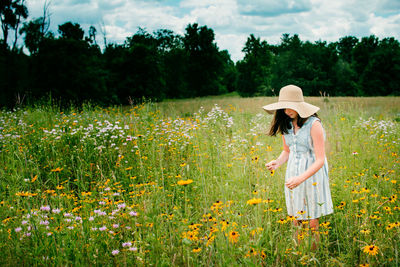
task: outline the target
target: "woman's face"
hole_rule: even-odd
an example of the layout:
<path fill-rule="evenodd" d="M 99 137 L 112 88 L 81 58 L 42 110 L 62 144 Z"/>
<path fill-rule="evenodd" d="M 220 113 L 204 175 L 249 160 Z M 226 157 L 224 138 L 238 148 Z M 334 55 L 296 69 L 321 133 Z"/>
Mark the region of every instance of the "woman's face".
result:
<path fill-rule="evenodd" d="M 297 118 L 298 114 L 295 110 L 287 108 L 284 110 L 284 111 L 286 115 L 290 117 L 292 119 L 293 119 Z"/>

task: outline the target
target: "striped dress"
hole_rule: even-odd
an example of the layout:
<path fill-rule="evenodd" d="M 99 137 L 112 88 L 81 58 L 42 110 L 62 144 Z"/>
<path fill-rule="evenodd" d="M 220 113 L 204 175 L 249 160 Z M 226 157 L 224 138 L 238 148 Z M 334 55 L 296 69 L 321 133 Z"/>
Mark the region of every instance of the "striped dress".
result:
<path fill-rule="evenodd" d="M 287 210 L 288 214 L 297 218 L 297 220 L 304 220 L 315 219 L 333 213 L 333 207 L 329 185 L 328 166 L 326 158 L 323 167 L 305 181 L 292 190 L 285 186 L 285 195 Z M 311 133 L 311 128 L 314 122 L 320 119 L 310 116 L 300 129 L 294 135 L 293 126 L 284 136 L 286 144 L 290 147 L 290 151 L 285 178 L 285 182 L 292 177 L 300 175 L 306 171 L 312 164 L 315 160 L 315 156 Z"/>

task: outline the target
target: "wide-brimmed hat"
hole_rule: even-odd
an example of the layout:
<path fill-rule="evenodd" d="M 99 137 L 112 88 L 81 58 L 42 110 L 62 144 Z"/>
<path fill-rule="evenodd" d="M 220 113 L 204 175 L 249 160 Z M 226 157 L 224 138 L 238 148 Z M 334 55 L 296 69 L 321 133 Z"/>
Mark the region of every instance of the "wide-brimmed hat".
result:
<path fill-rule="evenodd" d="M 298 113 L 300 117 L 305 118 L 309 117 L 317 112 L 320 108 L 305 102 L 304 101 L 302 90 L 300 87 L 293 85 L 288 85 L 280 89 L 278 102 L 263 106 L 264 110 L 271 114 L 276 110 L 289 108 L 294 110 Z"/>

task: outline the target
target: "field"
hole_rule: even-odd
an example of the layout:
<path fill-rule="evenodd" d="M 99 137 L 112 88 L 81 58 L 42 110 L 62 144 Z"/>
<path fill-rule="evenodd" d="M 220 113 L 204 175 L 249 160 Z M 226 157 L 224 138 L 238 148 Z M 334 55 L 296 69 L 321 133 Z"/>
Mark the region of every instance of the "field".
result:
<path fill-rule="evenodd" d="M 276 98 L 216 97 L 142 104 L 137 106 L 102 108 L 89 106 L 61 111 L 55 107 L 47 105 L 0 112 L 0 194 L 0 266 L 30 265 L 47 266 L 91 265 L 112 266 L 259 266 L 306 265 L 339 266 L 398 266 L 400 262 L 399 156 L 400 152 L 400 97 L 360 98 L 307 98 L 309 102 L 321 107 L 319 114 L 327 134 L 326 150 L 330 169 L 330 182 L 335 213 L 321 219 L 319 230 L 321 240 L 317 250 L 311 250 L 311 231 L 305 223 L 297 236 L 301 241 L 297 246 L 293 237 L 296 230 L 286 212 L 283 190 L 285 165 L 272 174 L 265 169 L 265 163 L 277 157 L 282 149 L 281 137 L 267 137 L 267 133 L 271 117 L 261 109 L 263 105 L 274 102 Z"/>

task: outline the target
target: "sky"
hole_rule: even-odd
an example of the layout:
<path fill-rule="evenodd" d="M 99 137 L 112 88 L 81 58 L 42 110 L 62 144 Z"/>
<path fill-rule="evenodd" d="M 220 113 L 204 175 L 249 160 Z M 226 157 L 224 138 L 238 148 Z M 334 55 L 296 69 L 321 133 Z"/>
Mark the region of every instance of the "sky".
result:
<path fill-rule="evenodd" d="M 400 41 L 400 0 L 227 0 L 51 0 L 47 0 L 51 16 L 50 25 L 50 30 L 57 34 L 58 26 L 69 21 L 80 24 L 87 36 L 90 25 L 97 28 L 97 40 L 101 47 L 104 29 L 108 43 L 122 44 L 129 37 L 136 33 L 140 27 L 151 33 L 159 29 L 170 29 L 176 34 L 184 35 L 186 26 L 193 23 L 197 23 L 201 26 L 205 25 L 214 30 L 216 43 L 220 50 L 227 50 L 235 62 L 243 58 L 242 48 L 251 33 L 270 44 L 280 44 L 283 33 L 298 34 L 302 41 L 320 41 L 334 42 L 345 36 L 354 36 L 360 38 L 367 36 L 374 35 L 380 39 L 388 37 L 393 37 Z M 45 0 L 26 0 L 30 18 L 42 17 Z"/>

